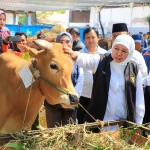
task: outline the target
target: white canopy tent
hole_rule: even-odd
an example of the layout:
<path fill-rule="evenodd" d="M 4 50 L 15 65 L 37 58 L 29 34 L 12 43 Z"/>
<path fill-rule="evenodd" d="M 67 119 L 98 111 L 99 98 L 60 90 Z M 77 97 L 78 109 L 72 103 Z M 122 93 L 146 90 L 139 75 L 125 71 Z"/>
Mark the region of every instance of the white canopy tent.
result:
<path fill-rule="evenodd" d="M 91 8 L 92 7 L 99 7 L 103 6 L 108 7 L 119 7 L 123 5 L 124 6 L 130 7 L 131 3 L 134 3 L 134 6 L 138 5 L 149 5 L 150 7 L 150 1 L 148 0 L 118 0 L 120 1 L 112 0 L 0 0 L 0 9 L 10 11 L 43 11 L 62 10 L 87 10 Z"/>

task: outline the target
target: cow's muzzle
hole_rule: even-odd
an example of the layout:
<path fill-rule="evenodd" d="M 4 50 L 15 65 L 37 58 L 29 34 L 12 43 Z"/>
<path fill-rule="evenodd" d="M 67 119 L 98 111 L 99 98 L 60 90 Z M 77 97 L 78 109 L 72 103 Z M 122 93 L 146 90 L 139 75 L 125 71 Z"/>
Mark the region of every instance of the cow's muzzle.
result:
<path fill-rule="evenodd" d="M 78 105 L 78 101 L 79 101 L 78 97 L 75 95 L 69 94 L 70 104 L 73 105 Z"/>

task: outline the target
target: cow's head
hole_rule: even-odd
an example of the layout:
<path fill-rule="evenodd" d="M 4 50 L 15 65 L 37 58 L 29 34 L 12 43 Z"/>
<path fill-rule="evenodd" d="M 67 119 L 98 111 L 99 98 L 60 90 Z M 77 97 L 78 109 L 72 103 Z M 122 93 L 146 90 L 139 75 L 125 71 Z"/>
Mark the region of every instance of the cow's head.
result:
<path fill-rule="evenodd" d="M 68 54 L 64 53 L 62 45 L 57 43 L 50 43 L 44 40 L 36 40 L 33 42 L 41 48 L 40 52 L 34 49 L 20 45 L 18 45 L 18 48 L 23 52 L 28 51 L 31 57 L 36 59 L 35 60 L 35 66 L 39 71 L 41 76 L 45 78 L 47 80 L 54 84 L 58 87 L 69 93 L 69 95 L 65 94 L 61 92 L 57 89 L 50 85 L 42 79 L 40 78 L 35 82 L 39 82 L 39 87 L 41 91 L 44 95 L 46 99 L 49 103 L 53 105 L 56 104 L 60 104 L 65 108 L 70 108 L 78 104 L 78 97 L 73 86 L 71 79 L 71 74 L 73 66 L 72 60 L 71 59 Z"/>

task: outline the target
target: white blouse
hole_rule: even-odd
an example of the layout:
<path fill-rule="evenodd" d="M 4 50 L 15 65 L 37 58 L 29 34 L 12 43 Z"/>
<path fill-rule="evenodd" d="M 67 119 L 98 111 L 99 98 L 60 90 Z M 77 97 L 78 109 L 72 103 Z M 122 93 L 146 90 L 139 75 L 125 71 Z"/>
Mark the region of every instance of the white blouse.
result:
<path fill-rule="evenodd" d="M 114 70 L 110 62 L 110 64 L 111 74 L 109 90 L 108 99 L 106 110 L 104 118 L 104 121 L 109 120 L 127 119 L 127 107 L 125 99 L 125 90 L 124 75 L 121 76 L 119 73 Z M 144 96 L 143 91 L 142 80 L 142 76 L 140 70 L 139 71 L 136 80 L 136 106 L 135 111 L 136 113 L 135 118 L 135 122 L 138 124 L 142 124 L 143 119 L 145 111 Z M 96 72 L 100 59 L 100 55 L 91 55 L 82 53 L 78 53 L 78 57 L 76 61 L 76 62 L 80 67 L 90 69 L 94 72 Z"/>
<path fill-rule="evenodd" d="M 88 98 L 91 98 L 92 89 L 93 85 L 93 74 L 92 70 L 85 68 L 83 69 L 84 79 L 83 87 L 82 91 L 81 96 Z M 98 46 L 97 51 L 93 54 L 88 51 L 86 47 L 85 47 L 78 52 L 82 53 L 85 53 L 93 55 L 99 54 L 103 54 L 107 52 L 107 51 Z"/>

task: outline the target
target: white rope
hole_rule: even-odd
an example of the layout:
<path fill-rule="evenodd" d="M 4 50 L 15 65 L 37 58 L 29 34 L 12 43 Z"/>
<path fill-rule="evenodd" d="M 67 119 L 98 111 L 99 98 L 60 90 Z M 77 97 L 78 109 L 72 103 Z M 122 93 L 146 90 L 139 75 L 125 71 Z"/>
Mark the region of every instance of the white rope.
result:
<path fill-rule="evenodd" d="M 23 130 L 23 129 L 26 125 L 25 124 L 25 120 L 27 112 L 28 107 L 31 94 L 32 87 L 34 79 L 32 76 L 32 84 L 31 84 L 28 98 L 26 107 L 23 120 L 21 131 L 22 134 Z"/>

